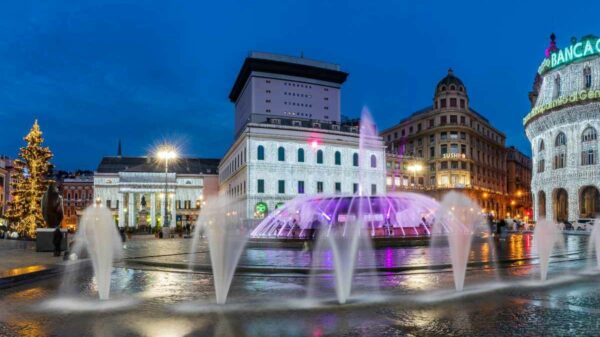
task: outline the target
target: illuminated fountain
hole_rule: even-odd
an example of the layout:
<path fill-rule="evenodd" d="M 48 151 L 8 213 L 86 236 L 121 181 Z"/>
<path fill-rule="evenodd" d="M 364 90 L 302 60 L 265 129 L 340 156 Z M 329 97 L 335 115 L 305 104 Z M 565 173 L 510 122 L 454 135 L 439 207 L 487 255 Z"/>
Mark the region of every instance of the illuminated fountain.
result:
<path fill-rule="evenodd" d="M 225 304 L 238 262 L 247 240 L 247 232 L 236 212 L 229 209 L 230 202 L 224 197 L 220 197 L 207 204 L 202 211 L 198 219 L 193 238 L 192 249 L 192 256 L 196 253 L 201 235 L 206 235 L 209 249 L 214 286 L 217 304 Z M 190 268 L 193 269 L 193 261 L 190 261 Z"/>
<path fill-rule="evenodd" d="M 464 195 L 456 192 L 449 192 L 443 198 L 435 218 L 435 224 L 433 230 L 433 234 L 435 238 L 432 242 L 432 248 L 438 245 L 441 240 L 446 240 L 450 250 L 450 255 L 455 288 L 458 292 L 463 290 L 466 271 L 472 240 L 474 235 L 483 232 L 483 236 L 489 237 L 489 229 L 484 223 L 484 219 L 481 210 L 476 203 Z"/>
<path fill-rule="evenodd" d="M 111 274 L 113 270 L 113 261 L 122 257 L 123 253 L 122 248 L 122 242 L 110 210 L 99 205 L 94 205 L 88 207 L 84 212 L 81 219 L 79 229 L 75 237 L 75 245 L 73 251 L 77 256 L 81 256 L 85 250 L 92 263 L 99 299 L 104 300 L 109 300 Z"/>
<path fill-rule="evenodd" d="M 589 239 L 588 244 L 588 251 L 589 255 L 591 255 L 593 250 L 595 250 L 596 260 L 598 266 L 600 269 L 600 222 L 595 222 L 595 224 L 592 229 Z"/>
<path fill-rule="evenodd" d="M 564 246 L 563 237 L 556 224 L 546 219 L 541 219 L 536 225 L 534 231 L 534 245 L 537 251 L 539 257 L 540 271 L 540 277 L 543 282 L 547 279 L 547 275 L 550 257 L 556 245 Z"/>

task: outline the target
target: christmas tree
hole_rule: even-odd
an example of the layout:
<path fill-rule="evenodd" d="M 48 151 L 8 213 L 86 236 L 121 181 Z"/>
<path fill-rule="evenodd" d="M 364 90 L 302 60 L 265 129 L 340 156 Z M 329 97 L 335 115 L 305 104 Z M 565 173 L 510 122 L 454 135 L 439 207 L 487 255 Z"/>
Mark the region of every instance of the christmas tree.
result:
<path fill-rule="evenodd" d="M 15 159 L 13 163 L 14 168 L 11 174 L 11 191 L 12 201 L 8 202 L 7 216 L 11 225 L 11 229 L 18 232 L 20 236 L 35 237 L 36 233 L 36 228 L 46 226 L 41 211 L 41 199 L 47 188 L 49 181 L 48 176 L 53 166 L 49 162 L 53 155 L 49 148 L 42 146 L 43 142 L 42 133 L 36 119 L 30 131 L 24 138 L 28 145 L 21 148 L 19 154 L 19 158 Z"/>

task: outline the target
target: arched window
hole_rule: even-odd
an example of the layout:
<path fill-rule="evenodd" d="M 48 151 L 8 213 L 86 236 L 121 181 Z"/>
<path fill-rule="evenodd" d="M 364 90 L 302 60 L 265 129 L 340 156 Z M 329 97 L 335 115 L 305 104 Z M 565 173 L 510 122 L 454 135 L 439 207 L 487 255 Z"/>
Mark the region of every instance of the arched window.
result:
<path fill-rule="evenodd" d="M 335 154 L 335 165 L 341 165 L 341 153 L 338 151 L 336 151 Z"/>
<path fill-rule="evenodd" d="M 538 149 L 539 152 L 544 151 L 545 147 L 545 145 L 543 139 L 541 140 L 540 141 Z"/>
<path fill-rule="evenodd" d="M 359 165 L 359 157 L 358 153 L 354 153 L 353 156 L 353 166 L 358 167 Z"/>
<path fill-rule="evenodd" d="M 377 166 L 377 159 L 375 155 L 371 155 L 370 160 L 371 168 L 376 168 Z"/>
<path fill-rule="evenodd" d="M 442 86 L 440 90 L 443 92 L 444 91 L 446 91 L 446 86 Z"/>
<path fill-rule="evenodd" d="M 69 193 L 67 193 L 67 200 L 70 200 L 71 198 L 71 194 Z"/>
<path fill-rule="evenodd" d="M 300 162 L 304 162 L 304 149 L 300 148 L 299 150 L 298 148 L 297 157 L 297 161 Z"/>
<path fill-rule="evenodd" d="M 584 77 L 584 87 L 587 89 L 591 88 L 592 84 L 592 77 L 591 68 L 588 66 L 587 65 L 584 69 L 583 73 Z"/>
<path fill-rule="evenodd" d="M 560 76 L 557 76 L 554 81 L 553 98 L 558 98 L 561 94 L 561 81 Z"/>
<path fill-rule="evenodd" d="M 323 154 L 322 150 L 318 150 L 317 153 L 317 164 L 323 164 Z"/>
<path fill-rule="evenodd" d="M 450 88 L 450 90 L 454 91 L 455 89 L 456 91 L 456 87 L 453 85 L 451 85 Z"/>
<path fill-rule="evenodd" d="M 557 136 L 555 142 L 555 146 L 557 147 L 566 145 L 567 140 L 566 139 L 566 135 L 562 132 L 560 132 Z"/>
<path fill-rule="evenodd" d="M 597 134 L 596 130 L 592 127 L 590 126 L 585 129 L 582 134 L 582 142 L 594 141 L 597 140 Z"/>
<path fill-rule="evenodd" d="M 463 92 L 464 90 L 463 86 L 460 86 L 459 89 L 460 92 Z"/>
<path fill-rule="evenodd" d="M 278 161 L 285 161 L 285 149 L 283 147 L 279 147 L 278 150 Z"/>
<path fill-rule="evenodd" d="M 260 145 L 259 145 L 257 149 L 257 160 L 264 160 L 265 156 L 264 146 Z"/>

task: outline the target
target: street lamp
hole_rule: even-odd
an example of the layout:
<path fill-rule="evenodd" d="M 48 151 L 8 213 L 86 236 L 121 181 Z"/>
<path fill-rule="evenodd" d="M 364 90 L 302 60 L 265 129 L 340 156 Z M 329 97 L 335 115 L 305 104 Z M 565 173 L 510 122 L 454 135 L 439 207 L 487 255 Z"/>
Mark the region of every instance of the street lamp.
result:
<path fill-rule="evenodd" d="M 407 168 L 408 171 L 413 173 L 413 178 L 415 188 L 416 186 L 416 173 L 421 171 L 423 170 L 423 166 L 421 164 L 415 163 L 417 164 L 408 165 Z"/>
<path fill-rule="evenodd" d="M 158 148 L 156 155 L 158 159 L 164 161 L 165 165 L 165 174 L 164 197 L 164 212 L 165 216 L 164 223 L 164 228 L 168 228 L 169 226 L 168 207 L 167 209 L 168 199 L 168 169 L 169 161 L 177 159 L 177 153 L 174 147 L 169 145 L 163 145 Z"/>

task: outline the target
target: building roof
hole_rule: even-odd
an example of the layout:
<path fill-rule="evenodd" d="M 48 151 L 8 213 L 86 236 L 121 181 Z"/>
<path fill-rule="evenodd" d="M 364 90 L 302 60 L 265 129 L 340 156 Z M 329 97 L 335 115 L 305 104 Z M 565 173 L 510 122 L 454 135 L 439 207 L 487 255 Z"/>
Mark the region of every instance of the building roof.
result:
<path fill-rule="evenodd" d="M 236 102 L 247 80 L 253 71 L 271 73 L 308 78 L 330 82 L 341 84 L 346 80 L 348 73 L 342 72 L 338 65 L 303 58 L 266 53 L 261 53 L 253 52 L 245 60 L 233 86 L 229 95 L 230 102 Z"/>
<path fill-rule="evenodd" d="M 111 156 L 107 157 L 103 157 L 95 172 L 101 173 L 138 172 L 151 172 L 153 173 L 164 172 L 164 165 L 155 161 L 149 157 L 132 157 Z M 218 174 L 218 166 L 220 159 L 206 158 L 181 158 L 169 164 L 169 172 L 173 172 L 179 174 Z"/>
<path fill-rule="evenodd" d="M 452 84 L 454 84 L 457 86 L 463 86 L 466 92 L 466 88 L 463 83 L 459 78 L 455 76 L 452 69 L 450 68 L 447 75 L 439 81 L 436 87 L 436 92 L 438 92 L 440 87 L 444 85 L 447 87 Z"/>
<path fill-rule="evenodd" d="M 407 117 L 401 120 L 398 124 L 401 124 L 408 120 L 409 120 L 417 116 L 428 113 L 434 110 L 432 106 L 428 106 L 428 107 L 423 108 L 411 114 Z M 477 116 L 489 124 L 489 120 L 475 110 L 469 107 L 469 111 Z M 440 113 L 442 113 L 441 110 Z"/>

